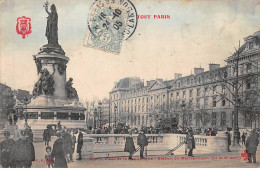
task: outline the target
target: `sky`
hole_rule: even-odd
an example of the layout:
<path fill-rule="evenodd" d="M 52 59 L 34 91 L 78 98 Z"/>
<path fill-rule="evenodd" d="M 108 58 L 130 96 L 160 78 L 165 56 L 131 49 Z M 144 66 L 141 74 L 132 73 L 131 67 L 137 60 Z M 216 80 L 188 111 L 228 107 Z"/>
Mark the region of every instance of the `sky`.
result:
<path fill-rule="evenodd" d="M 239 41 L 243 42 L 244 37 L 251 35 L 255 32 L 260 30 L 260 0 L 229 0 L 225 1 L 213 0 L 199 0 L 195 1 L 189 0 L 184 1 L 174 0 L 130 0 L 136 8 L 138 15 L 170 15 L 170 19 L 139 19 L 135 32 L 128 40 L 124 41 L 119 55 L 109 53 L 92 48 L 84 47 L 83 44 L 87 30 L 87 21 L 91 5 L 95 0 L 49 0 L 50 4 L 54 3 L 57 9 L 59 20 L 58 27 L 59 43 L 62 47 L 70 61 L 67 65 L 67 78 L 72 77 L 74 82 L 73 86 L 77 89 L 80 100 L 92 100 L 93 97 L 101 99 L 108 96 L 114 85 L 114 83 L 125 77 L 139 77 L 145 81 L 160 78 L 167 80 L 174 79 L 174 73 L 182 73 L 184 76 L 193 73 L 193 68 L 202 66 L 207 72 L 209 63 L 215 63 L 225 66 L 224 60 L 234 52 L 234 47 L 238 47 Z M 36 66 L 32 55 L 39 53 L 39 48 L 47 43 L 47 39 L 45 35 L 47 16 L 43 6 L 46 0 L 0 0 L 0 82 L 5 84 L 15 89 L 23 89 L 32 92 L 34 83 L 38 80 Z M 24 39 L 16 33 L 16 19 L 22 16 L 30 17 L 32 25 L 32 33 Z"/>

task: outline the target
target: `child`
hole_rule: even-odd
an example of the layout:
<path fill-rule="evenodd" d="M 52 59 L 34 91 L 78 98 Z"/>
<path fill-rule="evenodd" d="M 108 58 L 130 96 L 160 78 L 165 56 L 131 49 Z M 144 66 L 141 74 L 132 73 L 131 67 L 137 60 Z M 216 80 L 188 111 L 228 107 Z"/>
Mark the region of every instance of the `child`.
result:
<path fill-rule="evenodd" d="M 51 155 L 51 151 L 52 151 L 51 147 L 47 146 L 49 147 L 46 147 L 46 151 L 47 155 L 46 153 L 45 156 L 46 164 L 48 164 L 48 168 L 50 168 L 50 165 L 53 169 L 54 161 L 54 160 Z"/>

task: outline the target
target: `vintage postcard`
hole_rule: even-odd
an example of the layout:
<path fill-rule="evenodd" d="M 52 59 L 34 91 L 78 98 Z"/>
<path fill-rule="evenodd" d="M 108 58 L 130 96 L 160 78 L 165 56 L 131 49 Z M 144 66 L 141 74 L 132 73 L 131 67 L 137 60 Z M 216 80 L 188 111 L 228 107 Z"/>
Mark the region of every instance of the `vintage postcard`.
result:
<path fill-rule="evenodd" d="M 5 168 L 213 168 L 260 168 L 260 149 L 259 145 L 260 117 L 260 0 L 102 0 L 0 0 L 0 167 Z"/>

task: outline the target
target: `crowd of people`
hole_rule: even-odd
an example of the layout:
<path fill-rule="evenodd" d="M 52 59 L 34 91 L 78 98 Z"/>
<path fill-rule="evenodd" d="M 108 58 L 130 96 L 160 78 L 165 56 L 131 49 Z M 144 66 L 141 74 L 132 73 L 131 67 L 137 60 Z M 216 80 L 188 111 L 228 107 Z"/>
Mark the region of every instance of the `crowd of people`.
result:
<path fill-rule="evenodd" d="M 33 142 L 31 141 L 30 134 L 25 130 L 21 130 L 20 133 L 19 138 L 16 140 L 10 139 L 10 132 L 5 130 L 4 134 L 5 140 L 1 142 L 0 146 L 1 154 L 1 164 L 3 168 L 29 168 L 32 166 L 32 162 L 35 161 L 35 152 Z"/>
<path fill-rule="evenodd" d="M 77 150 L 78 156 L 77 160 L 82 160 L 81 152 L 83 144 L 83 135 L 80 129 L 71 129 L 61 126 L 60 122 L 56 125 L 58 129 L 53 130 L 49 124 L 43 132 L 43 138 L 46 152 L 45 157 L 45 161 L 49 168 L 51 167 L 58 168 L 67 168 L 69 162 L 73 162 L 73 155 L 77 143 Z M 33 134 L 31 128 L 27 125 L 24 130 L 20 130 L 16 127 L 14 134 L 14 139 L 10 139 L 10 132 L 5 130 L 4 134 L 5 140 L 0 143 L 0 160 L 3 168 L 30 168 L 35 160 L 35 152 L 33 142 Z M 126 138 L 124 151 L 129 153 L 129 160 L 133 160 L 132 156 L 138 151 L 140 151 L 140 159 L 144 158 L 144 150 L 149 144 L 148 140 L 145 134 L 152 134 L 155 129 L 151 127 L 144 127 L 141 129 L 125 127 L 117 127 L 110 130 L 110 133 L 115 133 L 130 134 Z M 184 142 L 185 146 L 185 154 L 193 158 L 193 151 L 196 145 L 194 135 L 196 134 L 203 134 L 207 136 L 216 136 L 218 130 L 209 128 L 204 130 L 204 132 L 200 131 L 203 129 L 194 129 L 190 127 L 185 129 L 179 127 L 178 132 L 182 134 L 187 134 Z M 249 135 L 243 131 L 242 136 L 238 135 L 239 143 L 240 145 L 240 139 L 245 148 L 248 158 L 248 163 L 256 163 L 256 153 L 259 142 L 259 133 L 254 128 Z M 231 152 L 230 147 L 232 139 L 231 129 L 227 129 L 227 137 L 228 151 Z M 138 133 L 137 142 L 137 149 L 135 146 L 132 135 Z M 53 136 L 57 137 L 52 147 L 51 148 L 50 142 Z M 100 132 L 96 132 L 101 134 L 104 129 Z M 78 137 L 76 139 L 76 133 Z"/>
<path fill-rule="evenodd" d="M 60 168 L 66 168 L 68 167 L 67 163 L 73 162 L 73 156 L 77 142 L 77 152 L 80 156 L 76 160 L 82 160 L 81 153 L 83 142 L 83 135 L 80 129 L 69 129 L 65 127 L 62 128 L 58 126 L 59 130 L 55 131 L 50 127 L 48 126 L 43 132 L 43 139 L 44 141 L 46 154 L 45 155 L 45 162 L 49 167 Z M 5 139 L 0 144 L 0 161 L 3 168 L 29 168 L 32 166 L 32 162 L 35 161 L 35 151 L 33 141 L 33 134 L 31 128 L 27 125 L 24 130 L 20 130 L 16 127 L 14 131 L 14 139 L 11 139 L 10 136 L 11 135 L 10 131 L 4 131 L 4 135 Z M 50 146 L 51 136 L 55 136 L 58 138 L 54 142 L 53 147 Z M 78 137 L 76 138 L 75 134 L 78 134 Z"/>
<path fill-rule="evenodd" d="M 57 131 L 55 134 L 57 138 L 54 143 L 53 146 L 53 151 L 49 144 L 50 140 L 51 142 L 51 136 L 53 135 L 53 131 L 52 128 L 47 126 L 47 129 L 44 130 L 43 135 L 43 139 L 45 143 L 46 149 L 46 153 L 45 157 L 46 161 L 46 164 L 48 164 L 48 167 L 61 168 L 68 168 L 67 163 L 72 162 L 73 162 L 73 155 L 75 151 L 75 147 L 77 142 L 77 152 L 80 156 L 76 159 L 78 160 L 82 160 L 81 152 L 83 144 L 83 134 L 82 134 L 80 129 L 71 129 L 65 128 L 67 127 L 61 128 L 59 125 Z M 78 134 L 78 138 L 76 139 L 75 133 L 76 134 Z"/>

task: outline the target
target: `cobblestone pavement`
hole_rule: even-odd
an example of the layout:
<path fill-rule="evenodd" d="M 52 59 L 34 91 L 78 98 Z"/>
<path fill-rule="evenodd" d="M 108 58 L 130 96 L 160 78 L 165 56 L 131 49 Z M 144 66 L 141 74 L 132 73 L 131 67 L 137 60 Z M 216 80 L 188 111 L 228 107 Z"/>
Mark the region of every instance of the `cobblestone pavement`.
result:
<path fill-rule="evenodd" d="M 141 160 L 137 157 L 134 157 L 134 160 L 129 160 L 125 157 L 121 158 L 83 159 L 84 160 L 74 160 L 74 162 L 68 163 L 68 168 L 126 168 L 130 168 L 134 167 L 136 168 L 153 167 L 157 168 L 160 167 L 167 168 L 178 167 L 205 168 L 209 167 L 216 168 L 248 168 L 246 167 L 259 168 L 260 166 L 260 150 L 258 146 L 257 155 L 257 163 L 246 163 L 241 156 L 244 148 L 234 148 L 230 147 L 232 152 L 228 152 L 215 154 L 196 154 L 196 148 L 194 152 L 195 157 L 188 157 L 185 155 L 163 156 L 149 156 L 145 159 Z M 36 151 L 36 157 L 37 161 L 33 163 L 32 167 L 37 168 L 45 168 L 48 166 L 44 162 L 45 147 L 44 143 L 34 143 Z M 76 153 L 73 158 L 76 159 Z M 52 142 L 50 145 L 52 146 Z"/>

